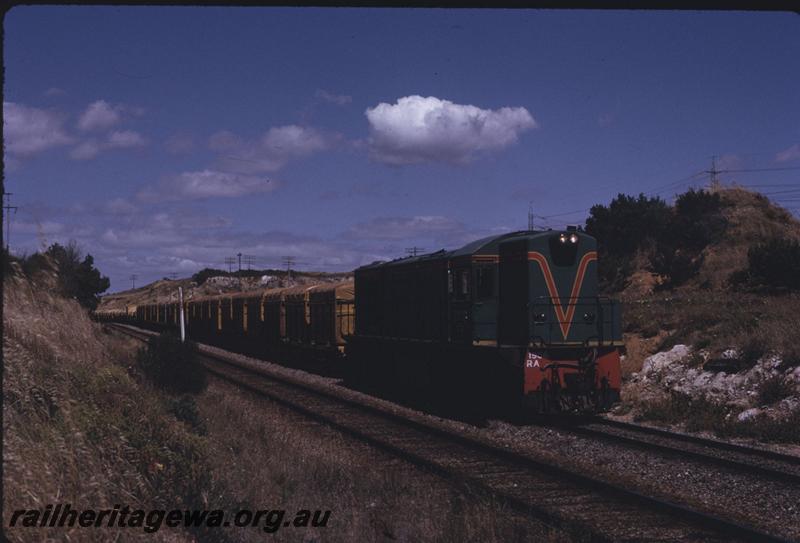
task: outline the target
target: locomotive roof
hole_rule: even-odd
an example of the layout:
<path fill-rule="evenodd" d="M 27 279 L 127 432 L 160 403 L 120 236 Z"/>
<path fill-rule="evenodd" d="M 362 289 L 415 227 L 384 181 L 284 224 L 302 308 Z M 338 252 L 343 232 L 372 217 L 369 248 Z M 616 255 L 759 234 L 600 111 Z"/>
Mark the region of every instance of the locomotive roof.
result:
<path fill-rule="evenodd" d="M 507 238 L 514 237 L 520 235 L 535 234 L 540 232 L 530 231 L 516 231 L 503 234 L 490 236 L 471 242 L 459 249 L 450 252 L 447 256 L 450 258 L 456 258 L 461 256 L 465 256 L 477 254 L 493 254 L 497 252 L 499 242 Z"/>
<path fill-rule="evenodd" d="M 388 266 L 403 265 L 439 259 L 444 258 L 449 259 L 478 254 L 497 254 L 499 243 L 504 240 L 513 237 L 529 234 L 534 234 L 545 233 L 541 231 L 516 231 L 502 234 L 485 237 L 471 242 L 458 249 L 451 251 L 447 251 L 443 249 L 436 252 L 416 256 L 412 256 L 400 258 L 387 262 L 381 261 L 360 267 L 359 270 L 363 270 Z"/>

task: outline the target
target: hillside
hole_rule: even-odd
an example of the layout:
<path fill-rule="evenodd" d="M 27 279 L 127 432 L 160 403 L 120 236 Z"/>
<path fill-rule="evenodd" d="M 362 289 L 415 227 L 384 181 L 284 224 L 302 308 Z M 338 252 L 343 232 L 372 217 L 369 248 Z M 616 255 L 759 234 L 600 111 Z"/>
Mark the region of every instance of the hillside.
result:
<path fill-rule="evenodd" d="M 156 302 L 160 303 L 177 300 L 179 286 L 183 289 L 184 297 L 188 300 L 202 296 L 296 286 L 317 284 L 347 280 L 353 276 L 349 273 L 301 272 L 293 272 L 289 278 L 285 271 L 265 270 L 263 274 L 239 277 L 226 275 L 217 275 L 209 277 L 200 283 L 190 278 L 172 280 L 162 279 L 141 287 L 103 296 L 98 311 L 124 311 L 129 306 Z"/>
<path fill-rule="evenodd" d="M 750 248 L 773 238 L 800 240 L 800 222 L 784 209 L 776 205 L 759 193 L 738 186 L 720 187 L 706 189 L 708 193 L 718 195 L 721 203 L 718 212 L 725 224 L 718 238 L 704 247 L 696 259 L 699 265 L 696 275 L 678 287 L 663 289 L 677 294 L 690 295 L 700 292 L 732 291 L 731 274 L 748 266 L 747 252 Z M 624 300 L 635 300 L 652 294 L 667 283 L 668 278 L 654 270 L 651 255 L 641 250 L 634 258 L 630 278 L 624 288 L 614 293 Z M 675 252 L 685 251 L 686 247 L 678 245 Z"/>
<path fill-rule="evenodd" d="M 669 278 L 654 271 L 653 251 L 639 250 L 632 260 L 633 266 L 628 282 L 616 295 L 623 300 L 623 320 L 626 355 L 623 361 L 623 402 L 618 411 L 634 418 L 684 426 L 689 429 L 783 441 L 800 442 L 797 422 L 800 418 L 800 346 L 796 341 L 800 294 L 784 288 L 767 288 L 737 283 L 735 276 L 749 270 L 748 251 L 773 239 L 800 241 L 800 221 L 761 195 L 738 187 L 711 190 L 720 197 L 718 212 L 725 222 L 720 234 L 692 257 L 691 264 L 696 264 L 696 274 L 678 285 L 670 286 Z M 675 252 L 685 251 L 687 247 L 679 246 Z"/>
<path fill-rule="evenodd" d="M 72 504 L 73 508 L 110 507 L 115 503 L 144 508 L 197 507 L 201 492 L 207 491 L 208 481 L 194 474 L 208 471 L 199 437 L 167 411 L 160 396 L 137 380 L 134 369 L 137 343 L 107 336 L 78 303 L 53 294 L 57 279 L 54 270 L 41 269 L 31 281 L 16 263 L 4 277 L 3 326 L 3 462 L 4 520 L 9 520 L 11 510 L 39 508 L 56 502 Z M 122 537 L 126 540 L 192 541 L 191 533 L 166 531 L 150 534 L 134 529 L 122 534 L 114 528 L 74 528 L 4 528 L 4 537 L 11 541 L 69 540 L 74 541 L 108 541 Z"/>

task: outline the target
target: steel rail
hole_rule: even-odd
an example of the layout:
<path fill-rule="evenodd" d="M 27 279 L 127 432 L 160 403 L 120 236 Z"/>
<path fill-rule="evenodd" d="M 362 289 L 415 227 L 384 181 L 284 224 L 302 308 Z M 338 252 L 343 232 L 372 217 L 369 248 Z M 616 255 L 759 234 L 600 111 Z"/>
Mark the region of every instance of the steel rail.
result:
<path fill-rule="evenodd" d="M 395 426 L 395 430 L 416 432 L 415 443 L 428 443 L 432 436 L 445 444 L 442 451 L 457 445 L 464 452 L 470 452 L 479 459 L 471 463 L 503 462 L 500 466 L 504 481 L 509 483 L 507 475 L 536 478 L 544 489 L 557 483 L 559 492 L 573 493 L 567 503 L 611 507 L 627 528 L 638 522 L 641 530 L 656 529 L 660 526 L 683 526 L 694 539 L 707 540 L 723 535 L 728 540 L 776 542 L 784 539 L 752 527 L 661 498 L 657 498 L 599 479 L 592 477 L 458 433 L 346 398 L 315 386 L 269 372 L 265 369 L 255 369 L 225 356 L 203 350 L 199 353 L 202 358 L 222 363 L 248 377 L 240 380 L 206 363 L 213 373 L 254 392 L 269 397 L 278 403 L 431 471 L 450 480 L 489 494 L 520 511 L 570 532 L 588 533 L 593 540 L 615 540 L 615 536 L 595 527 L 591 517 L 582 521 L 549 508 L 541 506 L 530 495 L 527 500 L 482 481 L 478 474 L 468 474 L 368 434 L 363 425 L 356 427 L 343 423 L 331 414 L 342 407 L 352 408 L 356 418 L 367 414 Z M 276 385 L 306 394 L 305 399 L 297 402 L 263 387 Z M 311 409 L 306 406 L 314 397 L 338 404 L 334 410 Z M 142 340 L 152 333 L 132 332 L 128 327 L 112 327 Z M 257 375 L 260 386 L 253 383 L 253 375 Z M 612 507 L 618 507 L 625 513 L 621 515 Z M 670 520 L 665 525 L 663 516 Z"/>

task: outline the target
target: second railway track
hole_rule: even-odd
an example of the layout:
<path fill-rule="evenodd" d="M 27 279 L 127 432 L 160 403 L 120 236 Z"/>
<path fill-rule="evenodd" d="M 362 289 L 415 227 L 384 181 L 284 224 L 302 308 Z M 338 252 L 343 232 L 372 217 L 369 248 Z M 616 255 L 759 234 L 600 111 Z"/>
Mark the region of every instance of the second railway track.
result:
<path fill-rule="evenodd" d="M 648 495 L 562 467 L 548 461 L 517 452 L 427 421 L 417 420 L 345 397 L 321 386 L 302 382 L 240 361 L 238 355 L 219 353 L 201 346 L 201 360 L 211 373 L 280 404 L 461 485 L 493 497 L 515 509 L 572 534 L 575 538 L 596 541 L 782 541 L 786 540 L 735 520 Z M 140 339 L 146 339 L 151 333 L 125 326 L 112 327 Z"/>
<path fill-rule="evenodd" d="M 545 424 L 575 434 L 623 444 L 644 450 L 649 450 L 669 455 L 689 458 L 728 469 L 785 482 L 790 481 L 800 486 L 800 457 L 769 450 L 680 433 L 624 422 L 600 418 L 575 423 Z"/>

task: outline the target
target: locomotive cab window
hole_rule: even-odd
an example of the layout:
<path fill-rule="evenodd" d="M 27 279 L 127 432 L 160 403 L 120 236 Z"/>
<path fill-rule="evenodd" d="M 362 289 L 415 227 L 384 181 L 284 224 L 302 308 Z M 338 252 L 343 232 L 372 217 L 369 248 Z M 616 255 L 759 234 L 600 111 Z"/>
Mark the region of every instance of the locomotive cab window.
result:
<path fill-rule="evenodd" d="M 470 269 L 462 269 L 454 272 L 455 278 L 455 295 L 456 299 L 465 299 L 470 297 L 471 284 Z"/>
<path fill-rule="evenodd" d="M 494 268 L 488 267 L 479 267 L 476 271 L 476 298 L 480 300 L 494 297 Z"/>

